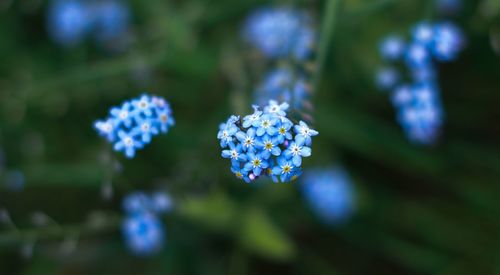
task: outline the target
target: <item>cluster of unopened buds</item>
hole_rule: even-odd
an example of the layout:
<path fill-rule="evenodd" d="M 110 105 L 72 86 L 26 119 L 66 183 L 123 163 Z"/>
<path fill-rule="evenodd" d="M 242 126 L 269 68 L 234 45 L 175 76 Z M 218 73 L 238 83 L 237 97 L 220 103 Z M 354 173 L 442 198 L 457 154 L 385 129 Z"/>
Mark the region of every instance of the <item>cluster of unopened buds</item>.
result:
<path fill-rule="evenodd" d="M 105 137 L 109 142 L 114 143 L 114 150 L 119 151 L 123 151 L 128 158 L 134 158 L 136 150 L 141 149 L 147 144 L 151 142 L 152 137 L 161 133 L 167 133 L 170 127 L 174 125 L 175 123 L 169 103 L 165 99 L 155 96 L 143 95 L 137 98 L 125 102 L 119 107 L 111 108 L 109 117 L 103 120 L 96 121 L 94 126 L 100 135 Z"/>
<path fill-rule="evenodd" d="M 290 106 L 286 103 L 280 103 L 272 100 L 262 109 L 254 105 L 254 113 L 246 116 L 242 119 L 238 116 L 231 116 L 226 123 L 220 124 L 218 135 L 222 149 L 222 157 L 231 159 L 231 171 L 239 178 L 249 183 L 264 175 L 271 177 L 274 182 L 288 182 L 297 178 L 301 173 L 302 158 L 311 156 L 312 137 L 318 135 L 317 131 L 310 129 L 306 123 L 302 121 L 295 125 L 287 116 L 286 110 Z"/>

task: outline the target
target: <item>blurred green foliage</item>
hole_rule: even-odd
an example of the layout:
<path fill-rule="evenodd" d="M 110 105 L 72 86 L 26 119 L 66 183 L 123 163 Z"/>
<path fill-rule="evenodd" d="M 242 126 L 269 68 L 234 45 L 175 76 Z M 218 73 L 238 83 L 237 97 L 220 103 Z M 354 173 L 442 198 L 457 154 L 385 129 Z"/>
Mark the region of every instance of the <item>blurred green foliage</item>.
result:
<path fill-rule="evenodd" d="M 314 13 L 321 35 L 315 67 L 315 128 L 321 131 L 313 147 L 313 157 L 305 162 L 305 167 L 326 166 L 341 162 L 354 177 L 358 194 L 358 212 L 347 225 L 331 228 L 318 222 L 303 201 L 294 183 L 286 185 L 262 183 L 252 186 L 236 181 L 230 172 L 227 161 L 221 158 L 216 137 L 218 124 L 232 113 L 249 113 L 251 92 L 255 82 L 250 72 L 249 57 L 239 33 L 240 23 L 249 11 L 268 2 L 260 1 L 158 1 L 131 1 L 133 25 L 131 46 L 123 53 L 111 53 L 99 50 L 89 42 L 72 49 L 60 49 L 48 38 L 45 26 L 46 1 L 0 1 L 0 144 L 6 155 L 6 169 L 20 169 L 26 176 L 26 186 L 23 192 L 0 191 L 0 206 L 8 210 L 18 229 L 4 225 L 0 232 L 0 274 L 373 274 L 500 274 L 500 157 L 499 60 L 492 47 L 492 31 L 498 30 L 499 4 L 495 0 L 466 1 L 463 12 L 455 19 L 464 29 L 468 37 L 468 48 L 457 62 L 440 66 L 440 80 L 447 117 L 442 141 L 431 148 L 416 147 L 407 142 L 397 124 L 387 96 L 374 88 L 372 76 L 379 63 L 376 45 L 380 38 L 390 32 L 403 32 L 420 19 L 438 19 L 431 0 L 372 0 L 279 1 L 276 3 L 297 5 Z M 142 91 L 163 96 L 171 102 L 177 123 L 168 135 L 157 138 L 133 160 L 118 159 L 124 167 L 113 177 L 114 197 L 110 200 L 101 199 L 100 190 L 111 169 L 104 160 L 110 148 L 92 131 L 92 121 L 105 115 L 109 107 L 136 95 Z M 127 253 L 119 235 L 120 199 L 127 191 L 167 187 L 177 202 L 175 214 L 165 217 L 168 245 L 160 255 L 149 258 L 135 258 Z M 42 211 L 58 222 L 37 228 L 29 216 L 35 211 Z M 61 255 L 60 245 L 67 236 L 78 236 L 77 249 L 68 255 Z M 33 256 L 27 260 L 20 256 L 19 248 L 35 240 Z"/>

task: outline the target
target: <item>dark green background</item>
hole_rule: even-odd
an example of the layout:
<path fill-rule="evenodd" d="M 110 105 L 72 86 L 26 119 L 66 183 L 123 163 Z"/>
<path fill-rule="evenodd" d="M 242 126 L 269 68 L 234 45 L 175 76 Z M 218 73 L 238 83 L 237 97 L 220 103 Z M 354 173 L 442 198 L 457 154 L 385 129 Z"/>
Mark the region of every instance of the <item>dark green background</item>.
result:
<path fill-rule="evenodd" d="M 439 19 L 430 0 L 358 0 L 292 1 L 313 13 L 321 37 L 314 77 L 319 80 L 313 95 L 315 127 L 320 133 L 313 144 L 313 156 L 304 162 L 304 167 L 325 167 L 340 164 L 351 173 L 357 192 L 357 212 L 347 225 L 331 228 L 320 223 L 307 207 L 296 187 L 297 183 L 246 185 L 232 177 L 227 160 L 221 158 L 216 136 L 219 124 L 230 115 L 250 113 L 251 90 L 256 85 L 255 60 L 241 40 L 238 28 L 247 13 L 266 2 L 225 0 L 213 1 L 133 1 L 132 43 L 126 52 L 113 54 L 99 49 L 90 41 L 71 49 L 60 49 L 48 38 L 45 28 L 46 0 L 0 1 L 0 144 L 6 155 L 6 169 L 23 171 L 27 181 L 23 192 L 0 191 L 0 207 L 7 209 L 20 231 L 16 232 L 3 225 L 0 230 L 0 274 L 491 274 L 500 273 L 500 60 L 491 47 L 500 34 L 499 16 L 500 2 L 494 0 L 466 1 L 464 9 L 454 20 L 464 29 L 468 39 L 467 47 L 457 62 L 439 65 L 439 76 L 446 116 L 443 136 L 435 146 L 419 147 L 408 143 L 397 123 L 387 95 L 374 88 L 372 75 L 380 63 L 377 51 L 378 40 L 389 32 L 406 33 L 411 25 L 424 18 Z M 132 161 L 114 153 L 124 168 L 113 177 L 114 195 L 109 201 L 101 198 L 101 185 L 110 175 L 110 165 L 102 160 L 110 148 L 92 129 L 93 121 L 106 115 L 109 108 L 143 91 L 163 96 L 171 102 L 177 123 L 168 135 L 158 137 Z M 133 190 L 153 190 L 166 187 L 177 202 L 176 210 L 163 218 L 167 229 L 167 245 L 159 255 L 148 258 L 131 257 L 122 243 L 119 227 L 121 197 Z M 77 249 L 68 255 L 60 252 L 61 241 L 79 235 Z M 56 220 L 41 227 L 33 226 L 31 217 L 38 210 Z M 19 254 L 20 247 L 36 239 L 33 257 L 26 259 Z M 258 73 L 264 73 L 265 66 L 257 66 Z"/>

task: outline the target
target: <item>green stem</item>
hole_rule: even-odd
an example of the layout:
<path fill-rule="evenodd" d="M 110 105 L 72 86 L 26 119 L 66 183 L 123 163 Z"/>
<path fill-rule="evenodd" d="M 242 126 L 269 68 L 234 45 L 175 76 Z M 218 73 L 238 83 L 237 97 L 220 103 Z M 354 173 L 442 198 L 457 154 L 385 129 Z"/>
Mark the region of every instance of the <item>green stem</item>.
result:
<path fill-rule="evenodd" d="M 335 28 L 336 16 L 339 6 L 340 0 L 328 0 L 326 6 L 325 12 L 323 17 L 321 34 L 320 35 L 321 39 L 318 47 L 317 62 L 317 66 L 314 78 L 313 85 L 313 90 L 317 91 L 322 76 L 323 68 L 325 64 L 329 49 L 332 41 Z"/>

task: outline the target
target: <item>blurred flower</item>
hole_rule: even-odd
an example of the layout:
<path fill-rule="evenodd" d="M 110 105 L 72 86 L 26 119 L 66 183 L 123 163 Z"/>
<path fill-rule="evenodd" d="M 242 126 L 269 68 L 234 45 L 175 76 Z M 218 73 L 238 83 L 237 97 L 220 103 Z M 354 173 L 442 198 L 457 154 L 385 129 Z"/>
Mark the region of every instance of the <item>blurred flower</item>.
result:
<path fill-rule="evenodd" d="M 277 8 L 273 8 L 265 7 L 257 10 L 250 14 L 245 23 L 243 29 L 243 34 L 246 40 L 261 51 L 266 56 L 272 58 L 280 58 L 292 56 L 299 60 L 303 60 L 309 58 L 314 50 L 315 38 L 315 30 L 311 28 L 309 16 L 304 12 L 285 7 Z"/>
<path fill-rule="evenodd" d="M 91 8 L 92 10 L 94 22 L 93 21 L 94 33 L 98 42 L 108 42 L 123 37 L 127 32 L 129 28 L 130 15 L 128 7 L 122 1 L 114 0 L 107 0 L 94 3 Z"/>
<path fill-rule="evenodd" d="M 173 207 L 173 202 L 171 198 L 168 193 L 164 192 L 156 191 L 149 195 L 144 192 L 138 191 L 126 195 L 122 202 L 122 206 L 124 210 L 127 214 L 135 214 L 142 213 L 146 212 L 156 214 L 161 214 L 166 213 L 171 211 Z"/>
<path fill-rule="evenodd" d="M 310 91 L 307 84 L 306 78 L 302 75 L 294 75 L 291 69 L 285 68 L 279 68 L 271 71 L 264 76 L 264 80 L 258 87 L 255 92 L 255 102 L 260 106 L 266 105 L 271 100 L 276 100 L 284 102 L 289 102 L 294 110 L 302 110 L 307 101 L 310 100 Z"/>
<path fill-rule="evenodd" d="M 385 67 L 381 69 L 380 68 L 376 76 L 376 82 L 378 87 L 383 90 L 387 90 L 392 88 L 396 85 L 399 80 L 399 74 L 396 69 L 389 67 Z"/>
<path fill-rule="evenodd" d="M 355 205 L 354 189 L 351 180 L 346 171 L 340 168 L 330 168 L 326 169 L 313 169 L 305 172 L 302 180 L 301 189 L 305 199 L 315 214 L 324 222 L 328 224 L 338 224 L 346 221 L 351 216 L 354 211 Z"/>
<path fill-rule="evenodd" d="M 436 0 L 436 7 L 439 13 L 450 16 L 450 15 L 454 15 L 458 13 L 462 10 L 463 6 L 463 0 Z"/>
<path fill-rule="evenodd" d="M 437 60 L 445 62 L 448 61 L 452 61 L 456 59 L 459 53 L 464 47 L 464 38 L 461 30 L 455 25 L 451 23 L 447 22 L 446 23 L 436 24 L 435 31 L 434 44 L 432 48 L 432 52 Z"/>
<path fill-rule="evenodd" d="M 318 132 L 309 128 L 305 122 L 301 121 L 295 126 L 287 117 L 288 103 L 280 103 L 272 100 L 262 110 L 254 105 L 254 114 L 245 116 L 242 120 L 235 116 L 230 117 L 226 123 L 221 124 L 217 139 L 221 139 L 222 157 L 231 159 L 231 170 L 236 177 L 250 183 L 262 175 L 267 175 L 276 182 L 287 182 L 293 180 L 301 174 L 302 157 L 310 157 L 312 151 L 309 147 L 312 143 L 311 137 L 316 136 Z"/>
<path fill-rule="evenodd" d="M 458 54 L 464 47 L 464 38 L 460 29 L 452 23 L 446 22 L 435 23 L 421 22 L 412 27 L 411 36 L 412 40 L 403 50 L 405 64 L 409 71 L 410 84 L 400 84 L 407 80 L 397 77 L 399 73 L 391 69 L 380 70 L 376 77 L 377 86 L 382 89 L 393 89 L 391 96 L 392 103 L 397 108 L 397 119 L 404 129 L 407 136 L 411 141 L 421 144 L 431 144 L 436 141 L 443 123 L 443 109 L 441 105 L 435 65 L 432 58 L 439 62 L 451 61 L 457 58 Z M 382 57 L 386 58 L 387 53 L 381 51 Z M 397 45 L 403 45 L 403 42 L 398 42 Z"/>
<path fill-rule="evenodd" d="M 96 42 L 108 48 L 117 48 L 120 44 L 120 39 L 124 38 L 128 31 L 130 18 L 129 9 L 122 1 L 116 0 L 90 1 L 82 0 L 54 0 L 50 5 L 47 16 L 47 26 L 50 35 L 56 43 L 69 47 L 77 45 L 92 34 L 95 38 Z"/>
<path fill-rule="evenodd" d="M 134 254 L 144 256 L 150 255 L 159 252 L 164 245 L 165 239 L 165 230 L 161 222 L 154 214 L 148 213 L 136 213 L 128 216 L 123 222 L 122 229 L 126 245 Z"/>
<path fill-rule="evenodd" d="M 109 117 L 95 122 L 94 126 L 98 133 L 112 143 L 114 142 L 114 150 L 119 151 L 123 151 L 128 158 L 134 158 L 136 150 L 141 149 L 147 144 L 151 142 L 152 137 L 160 133 L 167 133 L 170 127 L 175 124 L 170 106 L 164 99 L 156 96 L 143 95 L 139 98 L 124 102 L 120 107 L 111 108 Z"/>
<path fill-rule="evenodd" d="M 86 3 L 78 0 L 55 0 L 50 4 L 47 21 L 48 31 L 55 42 L 63 46 L 74 46 L 82 41 L 90 30 L 92 22 L 90 14 Z"/>
<path fill-rule="evenodd" d="M 379 46 L 379 50 L 381 55 L 385 60 L 394 61 L 398 59 L 402 56 L 403 53 L 405 48 L 405 44 L 402 38 L 398 36 L 394 35 L 391 35 L 383 39 Z"/>

